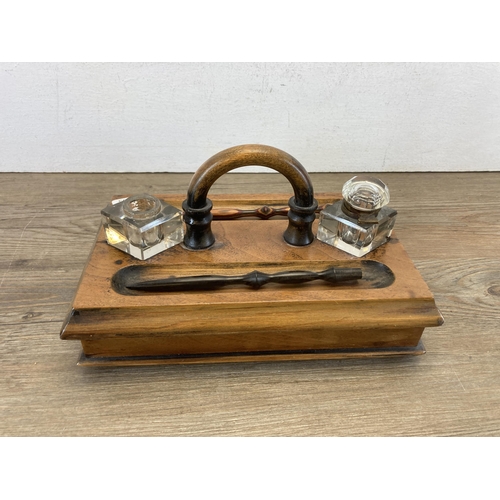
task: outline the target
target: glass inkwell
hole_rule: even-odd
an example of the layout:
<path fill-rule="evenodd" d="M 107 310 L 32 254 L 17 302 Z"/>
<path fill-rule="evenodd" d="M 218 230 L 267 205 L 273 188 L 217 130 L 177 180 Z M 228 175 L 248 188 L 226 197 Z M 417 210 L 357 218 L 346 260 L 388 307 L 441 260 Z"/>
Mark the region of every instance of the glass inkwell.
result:
<path fill-rule="evenodd" d="M 184 237 L 184 231 L 181 211 L 173 206 L 153 196 L 146 194 L 141 194 L 129 197 L 125 199 L 115 200 L 101 211 L 103 224 L 108 244 L 121 250 L 140 260 L 146 260 L 169 248 L 182 242 Z"/>
<path fill-rule="evenodd" d="M 319 225 L 317 235 L 317 239 L 357 257 L 361 257 L 385 243 L 389 239 L 395 223 L 397 212 L 387 206 L 390 199 L 388 187 L 378 178 L 363 175 L 354 177 L 345 183 L 342 190 L 343 199 L 325 207 L 320 214 Z"/>

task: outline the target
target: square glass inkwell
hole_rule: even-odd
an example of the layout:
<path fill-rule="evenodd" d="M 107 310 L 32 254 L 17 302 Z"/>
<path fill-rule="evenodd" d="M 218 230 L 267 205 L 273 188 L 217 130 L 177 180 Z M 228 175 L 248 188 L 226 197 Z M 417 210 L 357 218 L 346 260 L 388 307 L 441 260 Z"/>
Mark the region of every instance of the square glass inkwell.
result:
<path fill-rule="evenodd" d="M 320 214 L 317 236 L 318 240 L 333 246 L 357 257 L 361 257 L 385 243 L 391 235 L 396 219 L 397 212 L 386 205 L 389 203 L 390 198 L 388 186 L 377 178 L 370 176 L 355 176 L 344 184 L 342 192 L 343 199 L 325 207 Z"/>
<path fill-rule="evenodd" d="M 101 211 L 103 224 L 108 244 L 117 248 L 141 260 L 145 260 L 183 241 L 184 233 L 181 210 L 153 196 L 146 194 L 139 194 L 123 199 L 114 201 Z"/>

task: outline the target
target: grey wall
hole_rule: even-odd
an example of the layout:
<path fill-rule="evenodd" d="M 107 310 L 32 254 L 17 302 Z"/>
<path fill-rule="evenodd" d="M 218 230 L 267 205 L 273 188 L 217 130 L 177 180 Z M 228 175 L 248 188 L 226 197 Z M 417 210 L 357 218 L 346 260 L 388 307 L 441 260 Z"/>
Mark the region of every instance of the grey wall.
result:
<path fill-rule="evenodd" d="M 297 158 L 310 171 L 431 171 L 500 170 L 500 64 L 494 63 L 102 63 L 0 63 L 0 171 L 88 172 L 159 171 L 192 172 L 211 155 L 230 146 L 246 143 L 268 144 L 285 150 Z"/>

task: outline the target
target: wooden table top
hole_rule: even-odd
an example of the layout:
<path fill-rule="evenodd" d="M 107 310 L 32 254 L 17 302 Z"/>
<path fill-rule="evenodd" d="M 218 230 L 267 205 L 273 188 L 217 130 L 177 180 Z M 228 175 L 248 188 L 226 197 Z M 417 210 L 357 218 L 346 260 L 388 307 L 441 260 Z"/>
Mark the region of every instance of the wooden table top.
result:
<path fill-rule="evenodd" d="M 0 436 L 88 436 L 127 435 L 158 436 L 441 436 L 445 435 L 500 436 L 500 210 L 498 200 L 500 172 L 490 173 L 387 173 L 380 175 L 391 190 L 391 206 L 399 211 L 396 227 L 398 236 L 428 284 L 445 319 L 443 327 L 426 329 L 423 338 L 427 352 L 424 356 L 401 358 L 142 367 L 138 368 L 86 368 L 75 365 L 81 349 L 79 341 L 60 341 L 59 333 L 100 223 L 100 211 L 116 193 L 184 193 L 192 175 L 186 174 L 0 174 L 1 233 L 0 274 Z M 210 193 L 290 193 L 290 186 L 280 174 L 226 174 L 216 183 Z M 339 192 L 350 174 L 311 174 L 317 192 Z"/>

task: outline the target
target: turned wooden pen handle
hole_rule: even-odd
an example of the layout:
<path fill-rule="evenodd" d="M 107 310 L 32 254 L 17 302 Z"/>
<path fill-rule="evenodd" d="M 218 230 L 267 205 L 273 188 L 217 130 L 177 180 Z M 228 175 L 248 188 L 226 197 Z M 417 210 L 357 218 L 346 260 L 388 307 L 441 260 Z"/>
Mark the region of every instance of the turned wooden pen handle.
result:
<path fill-rule="evenodd" d="M 312 226 L 318 204 L 314 197 L 314 193 L 312 183 L 306 170 L 295 158 L 283 151 L 270 146 L 251 144 L 230 148 L 220 152 L 208 159 L 195 173 L 188 188 L 186 200 L 182 204 L 186 226 L 184 243 L 188 248 L 197 250 L 210 247 L 215 241 L 211 228 L 212 214 L 211 215 L 212 203 L 207 197 L 209 191 L 214 182 L 225 173 L 240 167 L 252 165 L 263 166 L 270 168 L 282 174 L 289 180 L 294 192 L 294 196 L 290 198 L 288 215 L 289 223 L 283 238 L 290 244 L 298 246 L 308 245 L 313 242 Z"/>
<path fill-rule="evenodd" d="M 362 278 L 362 268 L 349 268 L 331 267 L 319 272 L 299 270 L 286 271 L 270 274 L 255 270 L 243 275 L 230 275 L 224 276 L 216 275 L 182 276 L 178 277 L 174 276 L 164 279 L 137 281 L 133 281 L 125 286 L 131 290 L 150 292 L 171 292 L 212 290 L 231 285 L 245 285 L 257 290 L 268 283 L 289 284 L 299 284 L 317 280 L 323 280 L 330 283 L 334 283 L 357 280 Z"/>
<path fill-rule="evenodd" d="M 267 220 L 276 217 L 287 217 L 289 209 L 289 207 L 270 207 L 266 205 L 258 208 L 252 209 L 222 208 L 212 210 L 213 220 L 234 220 L 242 218 L 258 218 L 262 220 Z"/>
<path fill-rule="evenodd" d="M 255 218 L 263 220 L 268 220 L 277 217 L 287 217 L 289 210 L 290 210 L 288 206 L 284 207 L 276 207 L 265 205 L 258 208 L 252 209 L 222 208 L 214 209 L 212 210 L 213 220 L 234 220 L 242 218 Z M 320 205 L 316 210 L 315 214 L 319 214 L 325 205 Z"/>

